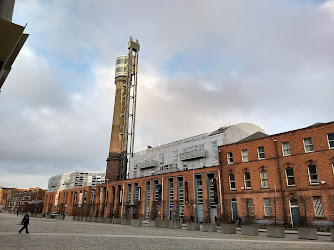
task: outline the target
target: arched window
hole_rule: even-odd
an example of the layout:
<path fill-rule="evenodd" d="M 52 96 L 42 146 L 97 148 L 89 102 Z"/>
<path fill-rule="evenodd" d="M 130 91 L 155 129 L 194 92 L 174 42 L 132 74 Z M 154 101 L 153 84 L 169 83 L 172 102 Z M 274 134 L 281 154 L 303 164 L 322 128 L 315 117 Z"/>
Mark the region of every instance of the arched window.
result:
<path fill-rule="evenodd" d="M 251 183 L 250 174 L 249 172 L 245 172 L 244 175 L 244 181 L 245 189 L 251 189 Z"/>
<path fill-rule="evenodd" d="M 287 186 L 295 186 L 294 174 L 293 169 L 292 167 L 289 167 L 285 169 L 286 175 Z"/>
<path fill-rule="evenodd" d="M 229 176 L 229 186 L 231 190 L 235 190 L 236 188 L 235 181 L 235 177 L 233 173 L 230 173 Z"/>
<path fill-rule="evenodd" d="M 308 168 L 309 176 L 309 180 L 311 185 L 314 184 L 319 184 L 319 180 L 318 177 L 316 165 L 309 165 Z"/>
<path fill-rule="evenodd" d="M 261 172 L 260 170 L 261 187 L 262 188 L 269 188 L 268 177 L 268 175 L 266 170 L 262 170 Z"/>

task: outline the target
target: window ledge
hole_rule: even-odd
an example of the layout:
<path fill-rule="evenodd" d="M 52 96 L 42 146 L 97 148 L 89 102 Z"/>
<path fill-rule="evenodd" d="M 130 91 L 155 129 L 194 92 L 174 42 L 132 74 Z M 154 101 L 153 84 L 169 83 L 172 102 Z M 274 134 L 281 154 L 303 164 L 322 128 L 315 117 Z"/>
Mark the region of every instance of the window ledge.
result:
<path fill-rule="evenodd" d="M 305 153 L 311 153 L 315 151 L 308 151 L 306 152 L 305 150 Z"/>
<path fill-rule="evenodd" d="M 269 189 L 269 187 L 261 187 L 261 189 Z"/>
<path fill-rule="evenodd" d="M 230 191 L 236 191 L 236 188 L 232 188 L 234 189 L 230 188 Z"/>
<path fill-rule="evenodd" d="M 319 186 L 321 184 L 319 183 L 310 183 L 311 186 Z"/>
<path fill-rule="evenodd" d="M 287 157 L 292 155 L 290 154 L 288 155 L 283 155 L 283 157 Z"/>
<path fill-rule="evenodd" d="M 251 186 L 250 188 L 244 188 L 244 190 L 252 190 Z"/>
<path fill-rule="evenodd" d="M 297 186 L 295 185 L 287 185 L 288 188 L 295 187 Z"/>
<path fill-rule="evenodd" d="M 327 217 L 325 216 L 314 216 L 313 219 L 327 219 Z"/>
<path fill-rule="evenodd" d="M 273 218 L 273 216 L 264 216 L 264 218 Z"/>

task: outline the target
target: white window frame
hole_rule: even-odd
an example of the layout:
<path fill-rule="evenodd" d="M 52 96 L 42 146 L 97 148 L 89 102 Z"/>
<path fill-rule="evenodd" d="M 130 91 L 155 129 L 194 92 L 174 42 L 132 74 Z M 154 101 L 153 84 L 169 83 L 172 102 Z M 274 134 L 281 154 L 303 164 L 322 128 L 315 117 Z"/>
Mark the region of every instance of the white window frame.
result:
<path fill-rule="evenodd" d="M 293 169 L 292 167 L 289 167 L 285 169 L 286 181 L 288 187 L 291 187 L 296 186 L 295 181 L 295 179 Z M 289 184 L 288 178 L 293 178 L 294 182 L 294 184 Z M 288 169 L 292 169 L 292 175 L 288 175 L 287 170 Z"/>
<path fill-rule="evenodd" d="M 258 157 L 259 160 L 261 160 L 265 159 L 265 153 L 264 146 L 259 146 L 261 147 L 257 147 Z M 263 158 L 259 156 L 261 155 L 259 154 L 264 154 L 264 157 Z M 263 152 L 260 152 L 259 150 L 260 148 L 263 149 Z"/>
<path fill-rule="evenodd" d="M 246 149 L 242 150 L 241 149 L 242 162 L 248 162 L 249 161 L 248 158 L 248 150 Z M 243 154 L 243 152 L 246 152 L 246 155 Z M 247 156 L 247 160 L 246 158 Z"/>
<path fill-rule="evenodd" d="M 245 172 L 244 173 L 244 188 L 247 189 L 251 189 L 251 181 L 250 172 Z M 249 177 L 250 178 L 246 180 L 246 175 L 248 173 Z M 249 182 L 250 186 L 249 184 L 249 187 L 247 187 L 246 182 Z"/>
<path fill-rule="evenodd" d="M 233 164 L 233 153 L 231 152 L 227 152 L 227 160 L 228 164 Z"/>
<path fill-rule="evenodd" d="M 332 162 L 332 163 L 333 175 L 334 173 L 334 162 Z"/>
<path fill-rule="evenodd" d="M 324 210 L 321 196 L 313 196 L 313 204 L 315 217 L 325 217 L 324 212 Z"/>
<path fill-rule="evenodd" d="M 260 172 L 261 188 L 266 189 L 264 188 L 269 188 L 268 174 L 266 170 L 261 170 Z M 261 174 L 263 173 L 264 175 L 264 173 L 266 174 L 266 178 L 263 178 L 265 177 Z M 268 185 L 265 185 L 264 183 L 266 179 Z"/>
<path fill-rule="evenodd" d="M 272 215 L 272 211 L 270 198 L 263 198 L 264 214 L 264 216 L 269 217 L 273 216 Z"/>
<path fill-rule="evenodd" d="M 308 172 L 310 185 L 318 185 L 319 183 L 319 177 L 317 171 L 317 167 L 314 163 L 313 165 L 309 165 L 308 168 Z M 312 178 L 311 180 L 310 167 L 315 167 L 316 173 L 311 175 L 314 176 L 316 175 L 317 177 L 317 182 L 315 183 L 316 182 L 311 182 Z"/>
<path fill-rule="evenodd" d="M 312 137 L 306 137 L 308 138 L 303 138 L 304 149 L 305 153 L 315 152 L 314 151 Z M 307 139 L 311 139 L 310 140 L 311 143 L 307 143 L 306 145 L 306 141 Z M 312 147 L 312 150 L 307 150 L 307 147 Z"/>
<path fill-rule="evenodd" d="M 283 156 L 290 156 L 291 155 L 290 146 L 289 142 L 283 142 L 282 145 L 282 152 Z M 286 148 L 284 148 L 284 144 L 285 145 L 289 146 Z M 286 153 L 284 152 L 289 151 Z"/>
<path fill-rule="evenodd" d="M 236 190 L 235 177 L 236 176 L 232 173 L 230 174 L 229 175 L 229 184 L 230 190 Z M 233 175 L 234 179 L 235 180 L 231 181 L 231 175 Z M 234 183 L 234 187 L 233 189 L 231 185 L 232 181 Z"/>
<path fill-rule="evenodd" d="M 328 135 L 327 133 L 327 137 L 328 145 L 329 149 L 334 149 L 334 138 L 330 140 L 329 137 L 329 135 L 333 135 L 334 137 L 334 133 L 329 133 Z M 330 144 L 332 142 L 333 144 L 332 148 Z"/>
<path fill-rule="evenodd" d="M 160 164 L 164 164 L 164 153 L 160 154 L 159 155 L 159 160 Z"/>

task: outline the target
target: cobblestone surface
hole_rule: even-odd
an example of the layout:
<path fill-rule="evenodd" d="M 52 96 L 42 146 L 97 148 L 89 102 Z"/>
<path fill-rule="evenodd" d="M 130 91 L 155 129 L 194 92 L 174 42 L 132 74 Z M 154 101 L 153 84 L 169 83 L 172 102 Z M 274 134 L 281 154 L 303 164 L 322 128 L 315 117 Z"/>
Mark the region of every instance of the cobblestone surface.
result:
<path fill-rule="evenodd" d="M 288 235 L 283 239 L 269 238 L 263 233 L 255 237 L 240 235 L 239 231 L 237 235 L 228 235 L 219 233 L 195 232 L 186 230 L 143 227 L 134 227 L 127 225 L 119 225 L 99 223 L 73 221 L 69 220 L 62 221 L 53 219 L 31 218 L 29 226 L 30 234 L 17 234 L 21 226 L 20 222 L 22 218 L 12 214 L 0 213 L 0 249 L 4 250 L 11 249 L 120 249 L 216 249 L 313 249 L 334 249 L 334 244 L 329 236 L 319 236 L 319 239 L 315 241 L 299 240 L 296 235 Z"/>

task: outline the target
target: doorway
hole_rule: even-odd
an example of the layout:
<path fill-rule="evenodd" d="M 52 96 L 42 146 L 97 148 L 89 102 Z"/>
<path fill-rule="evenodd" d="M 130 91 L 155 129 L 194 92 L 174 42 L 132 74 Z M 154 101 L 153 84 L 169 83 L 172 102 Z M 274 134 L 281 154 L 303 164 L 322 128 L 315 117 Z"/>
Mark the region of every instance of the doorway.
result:
<path fill-rule="evenodd" d="M 232 219 L 233 221 L 237 221 L 238 219 L 237 203 L 237 200 L 236 199 L 232 199 L 231 201 L 232 215 Z"/>
<path fill-rule="evenodd" d="M 300 224 L 300 214 L 299 209 L 298 200 L 294 199 L 292 200 L 290 200 L 290 207 L 291 219 L 292 227 L 298 227 Z"/>

